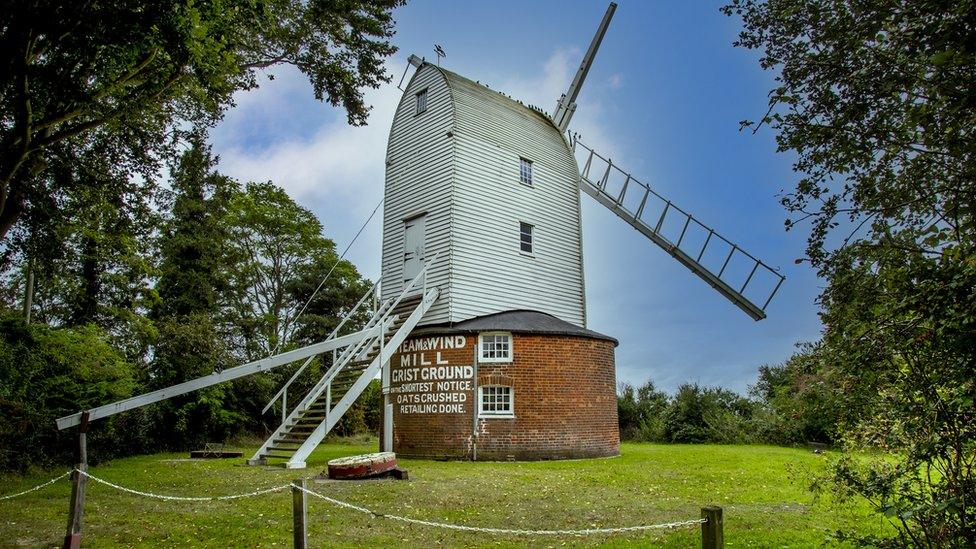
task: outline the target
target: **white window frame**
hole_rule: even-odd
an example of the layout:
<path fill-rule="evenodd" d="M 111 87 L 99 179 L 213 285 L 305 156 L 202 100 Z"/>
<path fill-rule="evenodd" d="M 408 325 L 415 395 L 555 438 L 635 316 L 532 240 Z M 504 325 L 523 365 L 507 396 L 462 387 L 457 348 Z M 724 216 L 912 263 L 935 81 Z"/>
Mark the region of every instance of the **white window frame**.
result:
<path fill-rule="evenodd" d="M 512 333 L 496 331 L 494 332 L 485 332 L 479 334 L 478 345 L 478 359 L 479 363 L 507 363 L 512 362 L 514 354 L 514 347 Z M 484 337 L 506 336 L 508 340 L 508 349 L 507 356 L 497 357 L 485 357 Z"/>
<path fill-rule="evenodd" d="M 530 187 L 534 186 L 533 173 L 533 161 L 530 160 L 524 157 L 519 157 L 519 175 L 520 183 Z"/>
<path fill-rule="evenodd" d="M 492 418 L 515 418 L 514 412 L 515 408 L 514 403 L 514 387 L 507 385 L 491 384 L 478 387 L 478 409 L 479 417 Z M 484 410 L 484 389 L 488 389 L 501 388 L 508 389 L 508 401 L 509 411 Z"/>
<path fill-rule="evenodd" d="M 519 235 L 518 248 L 520 253 L 532 256 L 535 252 L 535 225 L 524 221 L 519 221 Z M 525 243 L 522 236 L 525 235 L 527 234 L 529 238 L 528 242 L 529 250 L 525 250 L 523 246 Z M 528 232 L 523 231 L 523 226 L 528 226 Z"/>
<path fill-rule="evenodd" d="M 422 114 L 428 110 L 428 98 L 429 100 L 428 87 L 415 94 L 415 115 L 418 116 Z M 422 104 L 423 108 L 421 110 L 421 96 L 423 99 Z"/>

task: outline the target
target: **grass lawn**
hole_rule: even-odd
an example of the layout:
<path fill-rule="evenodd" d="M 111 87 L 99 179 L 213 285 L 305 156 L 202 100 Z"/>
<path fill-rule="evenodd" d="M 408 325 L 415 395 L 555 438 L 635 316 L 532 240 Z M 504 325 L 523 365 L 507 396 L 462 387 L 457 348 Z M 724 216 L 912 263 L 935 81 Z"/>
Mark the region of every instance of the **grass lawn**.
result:
<path fill-rule="evenodd" d="M 878 532 L 883 526 L 864 506 L 812 497 L 806 488 L 812 475 L 821 468 L 826 457 L 804 450 L 762 446 L 671 445 L 624 444 L 619 458 L 573 461 L 516 463 L 399 460 L 410 474 L 411 481 L 312 482 L 309 487 L 318 492 L 380 512 L 475 526 L 534 529 L 573 529 L 660 523 L 698 518 L 703 504 L 718 504 L 725 509 L 725 537 L 728 547 L 810 547 L 823 545 L 826 535 L 839 528 L 855 527 L 864 532 Z M 144 546 L 262 547 L 291 545 L 291 495 L 284 492 L 231 501 L 203 502 L 162 501 L 126 494 L 91 481 L 85 512 L 83 545 L 87 547 Z M 516 537 L 451 531 L 375 518 L 309 497 L 309 541 L 311 546 L 513 546 L 551 547 L 564 545 L 700 547 L 700 529 L 695 526 L 675 530 L 578 537 Z M 233 494 L 283 484 L 298 477 L 318 474 L 330 458 L 375 451 L 376 442 L 365 444 L 332 443 L 321 446 L 308 461 L 309 469 L 298 471 L 242 465 L 242 460 L 187 461 L 184 454 L 163 454 L 121 459 L 92 468 L 91 474 L 134 489 L 172 495 L 203 496 Z M 64 533 L 70 488 L 66 480 L 23 497 L 0 502 L 0 546 L 58 546 Z M 51 470 L 22 478 L 0 478 L 0 496 L 25 489 L 64 471 Z"/>

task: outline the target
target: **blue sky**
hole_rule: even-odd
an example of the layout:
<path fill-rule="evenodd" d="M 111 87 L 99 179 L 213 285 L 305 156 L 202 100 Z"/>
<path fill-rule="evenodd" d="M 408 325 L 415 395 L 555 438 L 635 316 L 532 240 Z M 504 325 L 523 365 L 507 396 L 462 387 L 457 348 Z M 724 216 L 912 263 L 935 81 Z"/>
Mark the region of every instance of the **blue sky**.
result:
<path fill-rule="evenodd" d="M 767 311 L 770 318 L 755 322 L 624 222 L 586 196 L 582 196 L 585 270 L 589 327 L 620 339 L 616 357 L 618 380 L 638 384 L 651 377 L 659 387 L 670 390 L 687 381 L 745 391 L 755 380 L 758 365 L 783 361 L 794 351 L 795 342 L 816 339 L 820 329 L 814 301 L 822 283 L 806 264 L 795 265 L 805 246 L 805 230 L 785 232 L 777 195 L 794 184 L 790 155 L 776 153 L 773 132 L 739 132 L 739 121 L 762 116 L 773 75 L 759 69 L 756 54 L 732 47 L 739 23 L 720 14 L 718 2 L 651 2 L 622 0 L 581 93 L 571 129 L 581 133 L 585 142 L 750 252 L 781 270 L 788 278 Z M 415 0 L 396 12 L 398 54 L 388 62 L 395 82 L 366 94 L 373 110 L 367 127 L 349 128 L 342 111 L 314 100 L 308 82 L 297 72 L 280 69 L 258 90 L 237 95 L 237 105 L 211 135 L 223 171 L 242 180 L 274 180 L 317 216 L 342 250 L 382 196 L 386 138 L 400 93 L 395 86 L 411 53 L 433 59 L 433 43 L 441 44 L 448 54 L 443 66 L 548 110 L 568 84 L 608 4 L 601 1 L 471 3 Z M 378 275 L 381 249 L 380 226 L 374 221 L 348 255 L 370 279 Z"/>

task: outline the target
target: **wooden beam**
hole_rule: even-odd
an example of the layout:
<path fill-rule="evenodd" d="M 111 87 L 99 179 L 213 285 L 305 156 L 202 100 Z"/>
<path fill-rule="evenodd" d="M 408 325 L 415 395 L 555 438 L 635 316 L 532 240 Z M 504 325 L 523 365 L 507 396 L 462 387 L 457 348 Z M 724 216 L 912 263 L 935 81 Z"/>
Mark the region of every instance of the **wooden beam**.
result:
<path fill-rule="evenodd" d="M 701 526 L 702 530 L 702 549 L 720 549 L 724 548 L 724 532 L 723 511 L 721 507 L 713 506 L 708 506 L 701 509 L 701 516 L 704 521 Z"/>
<path fill-rule="evenodd" d="M 83 412 L 79 427 L 76 467 L 71 476 L 72 490 L 66 534 L 62 545 L 63 549 L 78 549 L 81 545 L 81 537 L 87 481 L 87 449 L 86 438 L 89 421 L 89 412 Z"/>
<path fill-rule="evenodd" d="M 293 545 L 295 549 L 306 549 L 307 545 L 307 501 L 305 489 L 306 487 L 306 478 L 295 479 L 292 486 L 293 504 Z"/>
<path fill-rule="evenodd" d="M 90 420 L 94 420 L 161 401 L 216 384 L 265 371 L 312 356 L 355 343 L 379 328 L 371 328 L 269 357 L 161 389 L 88 410 Z M 80 423 L 83 412 L 56 419 L 58 429 L 62 430 Z"/>

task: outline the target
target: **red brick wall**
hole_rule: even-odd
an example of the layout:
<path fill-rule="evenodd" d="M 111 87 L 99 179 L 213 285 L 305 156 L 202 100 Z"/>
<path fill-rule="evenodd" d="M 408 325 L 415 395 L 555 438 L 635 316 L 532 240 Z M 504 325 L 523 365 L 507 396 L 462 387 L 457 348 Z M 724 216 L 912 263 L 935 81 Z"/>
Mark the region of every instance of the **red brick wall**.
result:
<path fill-rule="evenodd" d="M 415 370 L 419 375 L 440 367 L 472 367 L 474 363 L 474 352 L 477 342 L 477 334 L 464 334 L 464 347 L 452 349 L 418 350 L 406 353 L 395 352 L 391 360 L 392 392 L 390 401 L 394 411 L 394 451 L 403 456 L 461 458 L 469 457 L 472 428 L 472 411 L 475 404 L 474 378 L 470 377 L 460 380 L 468 384 L 469 390 L 437 391 L 437 383 L 450 382 L 455 380 L 434 381 L 421 379 L 406 381 L 397 379 L 404 371 Z M 461 411 L 422 413 L 404 411 L 404 406 L 441 405 L 460 405 Z M 423 399 L 423 394 L 446 393 L 453 395 L 464 395 L 464 402 L 433 403 L 415 402 Z M 432 383 L 430 390 L 408 390 L 411 383 Z M 420 340 L 427 340 L 438 336 L 425 335 L 407 338 L 405 344 Z M 410 366 L 402 365 L 404 355 L 408 355 Z M 458 338 L 457 333 L 445 337 Z"/>
<path fill-rule="evenodd" d="M 419 392 L 396 392 L 391 395 L 394 411 L 394 450 L 405 457 L 470 458 L 476 450 L 478 460 L 530 460 L 612 456 L 620 453 L 615 390 L 614 345 L 609 341 L 575 337 L 523 334 L 513 335 L 514 354 L 512 363 L 478 363 L 478 385 L 500 384 L 514 387 L 514 418 L 478 418 L 477 436 L 472 436 L 477 391 L 473 382 L 450 397 L 405 396 Z M 466 334 L 464 348 L 440 349 L 440 361 L 449 367 L 473 365 L 477 334 Z M 393 355 L 392 371 L 414 368 L 417 362 L 431 363 L 418 368 L 430 370 L 437 367 L 437 351 L 414 351 L 404 354 L 423 355 L 407 359 L 408 365 L 401 365 L 400 353 Z M 462 408 L 449 408 L 449 413 L 440 413 L 431 408 L 409 409 L 400 406 L 426 399 L 452 400 L 449 404 L 457 404 L 457 393 L 465 394 Z M 410 382 L 393 380 L 394 391 L 399 391 Z M 407 386 L 407 390 L 428 388 Z"/>

